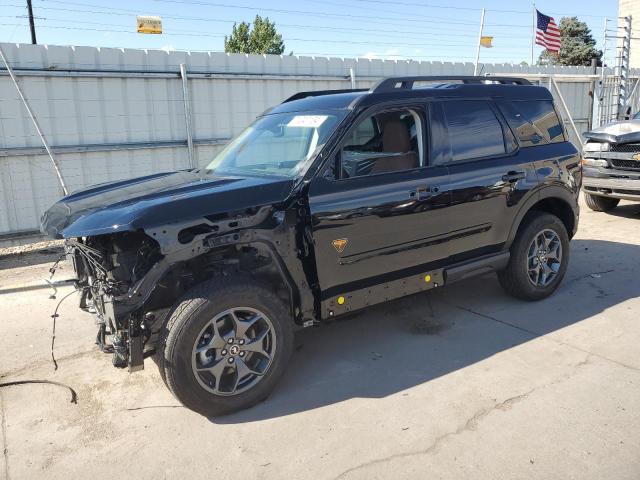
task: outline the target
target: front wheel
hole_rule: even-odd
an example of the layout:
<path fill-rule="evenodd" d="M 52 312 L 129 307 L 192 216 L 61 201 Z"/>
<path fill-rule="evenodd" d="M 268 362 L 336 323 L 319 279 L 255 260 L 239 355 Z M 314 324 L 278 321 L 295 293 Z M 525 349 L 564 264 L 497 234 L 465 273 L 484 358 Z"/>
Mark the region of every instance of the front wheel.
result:
<path fill-rule="evenodd" d="M 607 212 L 612 210 L 616 208 L 620 201 L 619 199 L 589 194 L 585 192 L 585 202 L 590 209 L 597 212 Z"/>
<path fill-rule="evenodd" d="M 560 219 L 554 215 L 543 212 L 532 212 L 524 221 L 511 247 L 511 254 L 509 262 L 506 268 L 498 273 L 498 278 L 501 285 L 506 292 L 515 297 L 523 300 L 534 301 L 548 297 L 556 290 L 565 274 L 569 259 L 569 240 L 566 228 Z"/>
<path fill-rule="evenodd" d="M 265 399 L 273 389 L 285 370 L 293 349 L 293 321 L 286 305 L 269 287 L 249 278 L 211 280 L 200 284 L 186 294 L 176 305 L 166 324 L 160 351 L 161 357 L 160 368 L 167 385 L 176 398 L 187 407 L 208 417 L 223 415 L 247 408 Z"/>

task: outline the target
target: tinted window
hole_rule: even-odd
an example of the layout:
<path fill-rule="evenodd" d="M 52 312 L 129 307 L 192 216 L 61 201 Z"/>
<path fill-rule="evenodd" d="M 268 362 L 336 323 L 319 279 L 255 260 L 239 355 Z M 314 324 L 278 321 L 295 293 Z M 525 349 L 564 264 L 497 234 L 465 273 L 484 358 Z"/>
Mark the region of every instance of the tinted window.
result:
<path fill-rule="evenodd" d="M 506 153 L 502 127 L 495 114 L 486 101 L 451 101 L 442 103 L 452 150 L 452 161 L 460 161 L 498 155 Z"/>
<path fill-rule="evenodd" d="M 364 145 L 373 140 L 378 133 L 373 117 L 369 117 L 358 125 L 349 136 L 344 145 L 344 148 L 351 146 Z"/>
<path fill-rule="evenodd" d="M 365 117 L 345 139 L 340 150 L 339 155 L 341 170 L 341 178 L 346 178 L 414 169 L 421 165 L 422 151 L 422 113 L 412 109 L 383 112 Z"/>
<path fill-rule="evenodd" d="M 548 143 L 565 142 L 564 129 L 554 109 L 551 101 L 536 100 L 534 101 L 520 101 L 504 102 L 499 105 L 508 122 L 515 132 L 522 147 Z"/>

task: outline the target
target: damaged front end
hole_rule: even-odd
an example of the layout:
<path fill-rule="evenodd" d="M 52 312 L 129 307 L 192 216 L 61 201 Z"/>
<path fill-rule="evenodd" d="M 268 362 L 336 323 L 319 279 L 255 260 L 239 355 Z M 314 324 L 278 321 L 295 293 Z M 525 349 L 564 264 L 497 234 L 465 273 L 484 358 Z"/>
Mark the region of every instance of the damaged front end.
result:
<path fill-rule="evenodd" d="M 290 180 L 214 176 L 209 172 L 181 171 L 97 186 L 61 199 L 43 215 L 41 230 L 52 237 L 65 238 L 67 255 L 74 267 L 81 308 L 96 315 L 99 327 L 97 343 L 103 351 L 113 354 L 113 365 L 134 371 L 143 368 L 144 358 L 155 350 L 167 316 L 185 292 L 197 284 L 213 277 L 240 273 L 263 277 L 292 309 L 292 316 L 298 324 L 315 317 L 314 298 L 304 270 L 307 260 L 297 258 L 306 250 L 299 217 L 301 210 L 294 201 L 288 200 L 294 183 Z"/>
<path fill-rule="evenodd" d="M 152 305 L 146 305 L 145 312 L 141 311 L 144 295 L 139 291 L 137 296 L 131 294 L 150 271 L 162 258 L 158 243 L 142 233 L 123 232 L 116 234 L 73 239 L 67 239 L 65 247 L 68 258 L 73 265 L 77 277 L 76 287 L 80 293 L 80 309 L 96 315 L 99 328 L 96 341 L 102 351 L 113 354 L 113 364 L 117 367 L 128 367 L 131 372 L 142 368 L 145 344 L 152 352 L 152 336 L 158 333 L 156 322 L 161 315 L 155 312 Z M 170 286 L 157 285 L 162 290 Z M 172 285 L 173 290 L 180 285 Z"/>
<path fill-rule="evenodd" d="M 315 299 L 304 269 L 307 260 L 299 257 L 310 249 L 301 244 L 305 237 L 299 230 L 298 210 L 294 208 L 283 211 L 271 206 L 263 206 L 138 230 L 65 239 L 67 256 L 76 273 L 75 285 L 80 294 L 80 308 L 95 315 L 98 323 L 97 343 L 103 352 L 113 354 L 113 365 L 121 368 L 128 367 L 130 372 L 144 368 L 144 358 L 154 353 L 160 339 L 167 316 L 185 292 L 209 278 L 242 274 L 264 279 L 291 308 L 294 321 L 300 325 L 313 323 L 315 319 Z"/>

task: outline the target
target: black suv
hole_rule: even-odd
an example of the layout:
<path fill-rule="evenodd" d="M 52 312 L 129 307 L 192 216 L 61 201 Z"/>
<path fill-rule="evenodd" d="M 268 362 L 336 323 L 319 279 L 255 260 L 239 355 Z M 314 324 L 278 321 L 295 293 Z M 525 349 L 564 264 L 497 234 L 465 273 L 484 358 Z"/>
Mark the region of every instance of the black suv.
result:
<path fill-rule="evenodd" d="M 98 345 L 113 356 L 114 365 L 142 369 L 144 358 L 153 353 L 167 386 L 184 405 L 205 415 L 219 415 L 253 405 L 267 397 L 284 371 L 292 353 L 294 328 L 314 325 L 374 304 L 442 286 L 475 275 L 496 272 L 505 291 L 523 300 L 539 300 L 551 294 L 563 279 L 569 259 L 569 241 L 577 229 L 581 167 L 578 152 L 568 140 L 548 90 L 521 79 L 497 77 L 406 77 L 385 79 L 369 90 L 300 92 L 264 114 L 235 139 L 206 168 L 165 173 L 99 185 L 63 198 L 42 216 L 42 230 L 53 237 L 64 238 L 76 272 L 81 308 L 95 313 L 99 320 Z"/>

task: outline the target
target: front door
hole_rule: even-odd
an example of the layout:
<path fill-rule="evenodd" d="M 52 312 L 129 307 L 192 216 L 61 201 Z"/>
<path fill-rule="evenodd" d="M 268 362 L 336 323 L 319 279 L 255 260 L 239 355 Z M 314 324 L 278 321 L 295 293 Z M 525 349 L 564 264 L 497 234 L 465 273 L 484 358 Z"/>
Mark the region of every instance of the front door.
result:
<path fill-rule="evenodd" d="M 394 281 L 441 266 L 449 254 L 446 239 L 449 232 L 449 223 L 446 212 L 449 201 L 447 166 L 429 166 L 429 137 L 424 107 L 407 106 L 363 115 L 355 127 L 345 136 L 333 159 L 327 174 L 318 176 L 312 180 L 309 191 L 309 201 L 313 225 L 313 236 L 319 282 L 323 301 L 345 294 Z"/>

